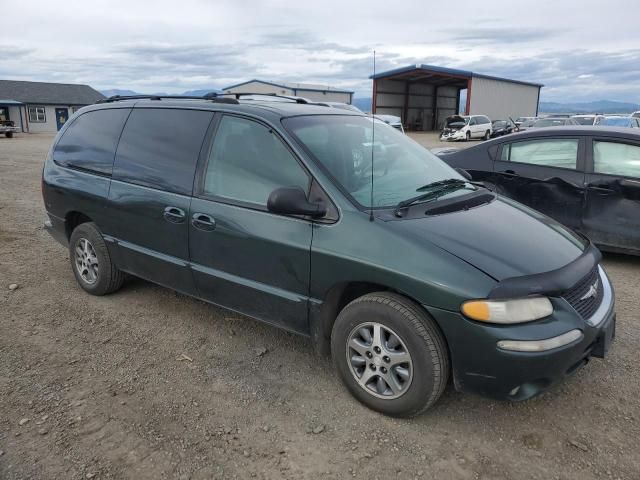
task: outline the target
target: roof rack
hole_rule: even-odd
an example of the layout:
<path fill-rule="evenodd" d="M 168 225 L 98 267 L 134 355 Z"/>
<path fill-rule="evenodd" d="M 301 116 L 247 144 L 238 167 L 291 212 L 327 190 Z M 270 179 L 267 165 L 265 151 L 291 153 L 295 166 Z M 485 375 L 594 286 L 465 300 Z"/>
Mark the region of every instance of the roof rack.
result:
<path fill-rule="evenodd" d="M 306 99 L 302 97 L 293 96 L 289 96 L 272 93 L 257 93 L 249 92 L 227 93 L 220 93 L 212 92 L 204 96 L 207 98 L 211 98 L 233 96 L 238 101 L 241 97 L 250 96 L 265 96 L 270 97 L 281 98 L 289 100 L 296 103 L 303 104 L 309 104 L 310 102 Z"/>
<path fill-rule="evenodd" d="M 109 97 L 105 99 L 98 100 L 96 103 L 100 104 L 103 103 L 110 103 L 119 101 L 132 100 L 147 99 L 152 100 L 173 99 L 204 100 L 208 100 L 217 103 L 239 104 L 238 99 L 228 98 L 217 98 L 219 94 L 212 92 L 202 96 L 191 96 L 169 95 L 137 95 L 125 96 L 117 95 Z"/>
<path fill-rule="evenodd" d="M 262 96 L 285 99 L 300 104 L 308 104 L 313 103 L 302 97 L 281 95 L 272 93 L 255 93 L 251 92 L 225 93 L 210 92 L 202 96 L 159 95 L 134 95 L 126 96 L 116 95 L 103 99 L 97 101 L 98 104 L 129 100 L 135 100 L 146 99 L 158 101 L 164 99 L 175 99 L 182 100 L 186 99 L 195 100 L 208 100 L 217 103 L 238 104 L 241 97 L 254 96 Z"/>

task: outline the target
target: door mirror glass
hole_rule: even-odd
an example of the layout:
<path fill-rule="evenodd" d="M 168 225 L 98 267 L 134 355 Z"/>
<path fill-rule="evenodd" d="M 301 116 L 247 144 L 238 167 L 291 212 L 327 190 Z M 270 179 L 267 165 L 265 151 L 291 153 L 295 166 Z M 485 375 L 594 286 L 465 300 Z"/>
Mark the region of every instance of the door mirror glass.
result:
<path fill-rule="evenodd" d="M 326 215 L 326 208 L 319 203 L 315 203 L 309 202 L 305 193 L 300 187 L 282 187 L 275 190 L 268 196 L 267 207 L 270 212 L 289 215 L 304 215 L 316 218 Z"/>
<path fill-rule="evenodd" d="M 593 141 L 594 172 L 599 173 L 640 178 L 640 146 L 627 144 L 604 141 Z"/>

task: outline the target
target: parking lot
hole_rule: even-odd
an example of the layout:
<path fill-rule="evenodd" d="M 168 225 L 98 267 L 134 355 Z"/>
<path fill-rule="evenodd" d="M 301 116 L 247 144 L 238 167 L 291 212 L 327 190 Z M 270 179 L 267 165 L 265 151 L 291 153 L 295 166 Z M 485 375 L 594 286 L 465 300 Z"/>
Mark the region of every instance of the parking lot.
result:
<path fill-rule="evenodd" d="M 41 167 L 53 135 L 21 135 L 0 141 L 0 479 L 209 479 L 213 478 L 304 479 L 378 478 L 489 479 L 640 479 L 640 374 L 640 320 L 639 311 L 640 257 L 606 254 L 604 264 L 617 291 L 618 335 L 607 359 L 592 361 L 562 385 L 533 400 L 521 403 L 502 403 L 448 389 L 435 407 L 416 419 L 398 420 L 365 409 L 342 387 L 329 360 L 314 356 L 306 340 L 138 279 L 130 279 L 120 293 L 98 298 L 82 292 L 73 276 L 66 251 L 43 230 L 44 211 L 40 191 Z M 440 143 L 432 133 L 416 136 L 419 142 L 431 148 Z"/>

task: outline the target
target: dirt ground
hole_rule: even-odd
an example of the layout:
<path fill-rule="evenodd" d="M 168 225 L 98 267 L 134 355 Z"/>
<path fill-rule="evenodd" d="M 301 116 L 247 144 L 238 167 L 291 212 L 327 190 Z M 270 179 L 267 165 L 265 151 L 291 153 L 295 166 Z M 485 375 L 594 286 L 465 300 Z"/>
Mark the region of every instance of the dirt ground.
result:
<path fill-rule="evenodd" d="M 41 167 L 52 135 L 19 135 L 13 139 L 0 138 L 0 479 L 189 479 L 234 478 L 281 479 L 356 478 L 369 480 L 395 478 L 466 479 L 640 479 L 640 334 L 639 301 L 640 258 L 607 255 L 604 262 L 617 292 L 618 334 L 609 357 L 593 361 L 564 384 L 534 400 L 522 403 L 503 403 L 457 392 L 450 386 L 434 408 L 416 419 L 400 420 L 384 417 L 359 405 L 340 384 L 328 359 L 314 357 L 305 339 L 235 315 L 144 281 L 131 279 L 119 293 L 100 298 L 84 294 L 73 278 L 66 251 L 43 231 L 44 212 L 40 192 Z"/>

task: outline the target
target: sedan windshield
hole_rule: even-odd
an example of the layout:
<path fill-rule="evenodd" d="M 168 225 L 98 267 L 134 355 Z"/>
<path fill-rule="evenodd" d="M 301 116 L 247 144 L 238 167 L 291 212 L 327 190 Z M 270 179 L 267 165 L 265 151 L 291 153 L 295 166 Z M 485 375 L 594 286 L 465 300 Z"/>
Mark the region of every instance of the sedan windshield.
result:
<path fill-rule="evenodd" d="M 464 180 L 458 173 L 426 149 L 395 129 L 376 121 L 374 134 L 372 118 L 359 116 L 337 115 L 315 115 L 288 118 L 283 120 L 284 126 L 331 175 L 339 186 L 345 191 L 362 207 L 393 207 L 402 201 L 415 197 L 420 188 L 433 182 L 453 179 Z M 462 182 L 461 188 L 448 190 L 441 198 L 462 194 L 467 186 Z M 373 153 L 373 203 L 371 202 L 372 164 Z"/>
<path fill-rule="evenodd" d="M 575 121 L 581 125 L 594 125 L 595 117 L 572 117 Z"/>
<path fill-rule="evenodd" d="M 630 119 L 622 117 L 608 117 L 610 118 L 605 118 L 600 124 L 600 125 L 607 126 L 613 126 L 630 127 L 631 123 Z"/>
<path fill-rule="evenodd" d="M 567 123 L 565 119 L 542 119 L 537 121 L 536 121 L 533 126 L 536 127 L 546 127 L 559 126 L 563 126 Z"/>

